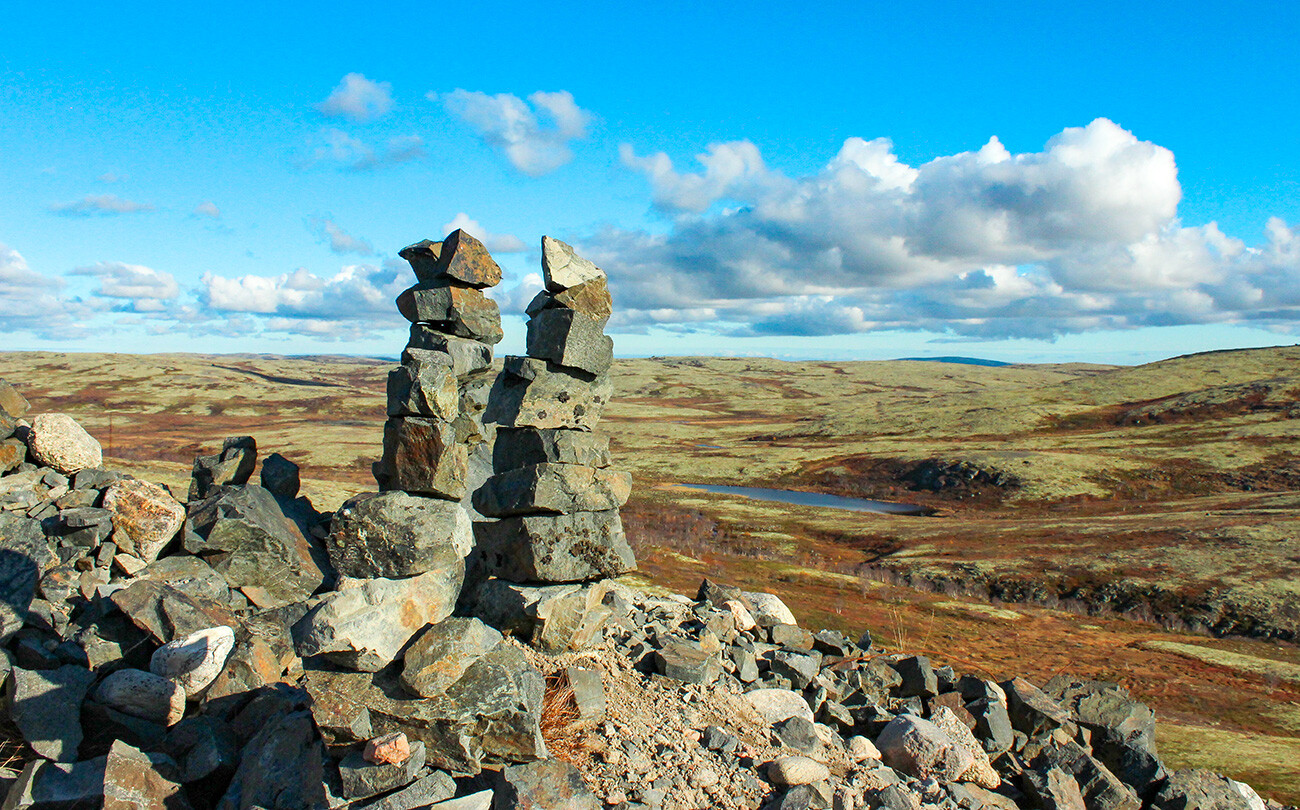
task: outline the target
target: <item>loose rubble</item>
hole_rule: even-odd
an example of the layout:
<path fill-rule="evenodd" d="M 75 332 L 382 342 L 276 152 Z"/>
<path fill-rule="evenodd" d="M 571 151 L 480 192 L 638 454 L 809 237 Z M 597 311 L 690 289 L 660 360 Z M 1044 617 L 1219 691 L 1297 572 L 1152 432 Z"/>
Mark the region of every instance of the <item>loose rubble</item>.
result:
<path fill-rule="evenodd" d="M 184 501 L 167 489 L 103 468 L 98 443 L 68 415 L 36 414 L 15 386 L 0 381 L 0 637 L 7 717 L 22 751 L 0 774 L 0 795 L 8 808 L 97 807 L 362 810 L 801 808 L 1124 810 L 1282 810 L 1241 783 L 1204 770 L 1167 771 L 1155 749 L 1155 714 L 1118 686 L 1059 676 L 1042 685 L 1016 678 L 996 683 L 832 631 L 803 629 L 779 597 L 704 581 L 694 599 L 631 587 L 622 576 L 636 568 L 618 513 L 632 489 L 596 428 L 610 393 L 611 340 L 602 332 L 613 308 L 603 271 L 558 240 L 542 239 L 544 288 L 529 306 L 527 357 L 507 357 L 500 375 L 491 370 L 492 346 L 502 338 L 497 307 L 482 291 L 500 281 L 500 269 L 479 241 L 461 231 L 402 249 L 418 281 L 396 303 L 412 324 L 410 341 L 390 376 L 382 458 L 373 467 L 379 491 L 355 495 L 334 514 L 321 514 L 299 493 L 300 469 L 279 452 L 261 460 L 253 436 L 229 437 L 217 452 L 197 457 Z"/>

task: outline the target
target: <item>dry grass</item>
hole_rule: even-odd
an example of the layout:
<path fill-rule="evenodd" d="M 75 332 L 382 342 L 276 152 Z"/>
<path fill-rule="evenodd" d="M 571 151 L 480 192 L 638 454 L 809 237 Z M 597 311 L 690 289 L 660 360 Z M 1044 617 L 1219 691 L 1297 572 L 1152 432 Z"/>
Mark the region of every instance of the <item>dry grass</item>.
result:
<path fill-rule="evenodd" d="M 582 720 L 577 705 L 574 691 L 562 669 L 546 674 L 546 684 L 540 717 L 540 725 L 542 736 L 551 757 L 577 765 L 585 761 L 591 753 L 591 739 L 590 730 Z"/>

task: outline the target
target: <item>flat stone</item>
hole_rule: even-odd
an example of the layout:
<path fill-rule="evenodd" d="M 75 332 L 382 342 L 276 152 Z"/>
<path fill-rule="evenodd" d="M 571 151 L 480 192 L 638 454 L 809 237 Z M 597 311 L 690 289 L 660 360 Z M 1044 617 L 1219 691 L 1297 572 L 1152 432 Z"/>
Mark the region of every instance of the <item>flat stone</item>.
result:
<path fill-rule="evenodd" d="M 586 784 L 580 772 L 571 764 L 558 760 L 546 760 L 519 765 L 509 765 L 501 770 L 496 781 L 493 810 L 601 810 L 602 804 Z"/>
<path fill-rule="evenodd" d="M 387 412 L 389 416 L 420 416 L 451 422 L 460 414 L 457 378 L 452 369 L 450 356 L 439 352 L 417 349 L 407 349 L 403 354 L 403 364 L 390 371 L 387 380 Z"/>
<path fill-rule="evenodd" d="M 103 493 L 103 508 L 111 512 L 115 542 L 121 550 L 147 563 L 157 559 L 160 553 L 172 540 L 185 521 L 186 515 L 185 508 L 160 486 L 136 479 L 124 479 L 110 485 Z"/>
<path fill-rule="evenodd" d="M 153 673 L 132 669 L 121 669 L 112 673 L 100 683 L 94 695 L 96 701 L 122 713 L 165 726 L 173 725 L 184 716 L 186 696 L 184 689 L 172 681 Z"/>
<path fill-rule="evenodd" d="M 490 517 L 506 517 L 522 514 L 569 513 L 615 510 L 625 504 L 631 492 L 631 477 L 626 472 L 610 468 L 596 468 L 579 465 L 543 463 L 533 465 L 493 476 L 474 495 L 474 503 L 479 512 Z"/>
<path fill-rule="evenodd" d="M 166 755 L 145 753 L 121 741 L 116 741 L 105 755 L 74 763 L 30 762 L 12 786 L 6 800 L 7 807 L 40 808 L 101 807 L 111 810 L 125 810 L 129 808 L 163 808 L 187 810 L 191 807 L 179 783 L 170 777 L 176 776 L 175 763 Z"/>
<path fill-rule="evenodd" d="M 504 638 L 500 632 L 475 618 L 457 618 L 446 619 L 429 627 L 414 640 L 405 652 L 401 683 L 413 695 L 431 697 L 444 694 L 465 672 L 473 663 L 498 646 Z"/>
<path fill-rule="evenodd" d="M 33 671 L 15 667 L 10 670 L 7 688 L 9 715 L 27 743 L 39 757 L 69 763 L 78 759 L 78 749 L 83 737 L 79 709 L 96 675 L 81 666 L 63 666 L 59 668 Z"/>
<path fill-rule="evenodd" d="M 553 292 L 569 289 L 584 283 L 606 277 L 605 273 L 590 261 L 580 257 L 569 244 L 548 236 L 542 236 L 542 261 L 543 277 L 546 289 Z"/>
<path fill-rule="evenodd" d="M 0 412 L 13 419 L 18 419 L 27 415 L 30 406 L 27 400 L 15 389 L 13 385 L 0 379 Z"/>
<path fill-rule="evenodd" d="M 829 779 L 830 773 L 827 766 L 808 757 L 798 755 L 781 757 L 771 762 L 767 768 L 768 779 L 775 785 L 790 787 L 811 784 Z"/>
<path fill-rule="evenodd" d="M 814 648 L 814 638 L 812 633 L 793 624 L 776 624 L 767 629 L 772 643 L 790 650 L 802 652 L 812 652 Z"/>
<path fill-rule="evenodd" d="M 362 799 L 407 786 L 415 781 L 426 761 L 425 748 L 423 742 L 417 741 L 409 745 L 409 756 L 399 763 L 375 763 L 367 761 L 362 751 L 353 751 L 339 762 L 339 770 L 343 796 L 350 799 Z"/>
<path fill-rule="evenodd" d="M 454 608 L 464 576 L 464 561 L 458 560 L 451 564 L 417 576 L 400 579 L 379 578 L 339 583 L 344 589 L 325 595 L 317 606 L 293 627 L 297 653 L 304 657 L 322 655 L 342 666 L 363 671 L 376 671 L 397 659 L 399 651 L 426 624 L 439 622 L 448 617 Z"/>
<path fill-rule="evenodd" d="M 384 432 L 384 456 L 380 463 L 381 489 L 402 491 L 453 500 L 465 497 L 468 472 L 468 450 L 458 439 L 451 423 L 433 419 L 410 417 L 398 417 L 387 420 Z"/>
<path fill-rule="evenodd" d="M 441 256 L 442 242 L 425 239 L 401 249 L 398 255 L 410 264 L 419 282 L 430 282 L 438 277 L 438 264 Z"/>
<path fill-rule="evenodd" d="M 429 324 L 440 331 L 490 344 L 497 344 L 503 337 L 499 308 L 495 301 L 485 296 L 479 289 L 440 282 L 425 282 L 407 289 L 399 295 L 396 302 L 399 311 L 408 321 Z"/>
<path fill-rule="evenodd" d="M 474 529 L 480 563 L 485 573 L 515 582 L 573 582 L 620 575 L 636 569 L 636 560 L 624 533 L 618 510 L 591 511 L 560 515 L 509 516 L 498 521 L 476 523 Z"/>
<path fill-rule="evenodd" d="M 458 378 L 464 378 L 489 368 L 492 362 L 492 347 L 477 340 L 459 337 L 442 332 L 427 324 L 416 323 L 411 326 L 406 351 L 424 350 L 443 354 L 450 359 L 453 374 Z"/>
<path fill-rule="evenodd" d="M 324 784 L 324 748 L 307 711 L 296 711 L 278 715 L 265 724 L 252 738 L 244 748 L 238 768 L 218 807 L 222 810 L 235 810 L 239 808 L 323 808 L 327 806 Z"/>
<path fill-rule="evenodd" d="M 188 499 L 192 502 L 206 498 L 217 488 L 223 486 L 242 486 L 248 482 L 256 463 L 256 442 L 252 436 L 225 437 L 221 450 L 215 454 L 195 457 Z"/>
<path fill-rule="evenodd" d="M 501 270 L 480 241 L 462 230 L 458 229 L 447 236 L 441 244 L 435 278 L 449 278 L 479 288 L 494 286 L 501 281 Z"/>
<path fill-rule="evenodd" d="M 898 697 L 931 697 L 938 694 L 938 685 L 936 676 L 928 658 L 918 655 L 901 658 L 891 662 L 891 666 L 902 676 L 902 683 L 898 691 Z"/>
<path fill-rule="evenodd" d="M 1042 690 L 1022 678 L 1015 678 L 1000 684 L 1006 695 L 1008 712 L 1013 727 L 1032 738 L 1055 728 L 1074 728 L 1070 713 L 1057 703 L 1049 698 Z"/>
<path fill-rule="evenodd" d="M 400 790 L 364 805 L 365 810 L 423 810 L 430 807 L 454 809 L 457 802 L 464 802 L 473 797 L 445 801 L 455 795 L 457 788 L 455 781 L 449 774 L 443 771 L 433 771 Z M 492 797 L 491 790 L 472 795 L 477 796 L 486 795 L 487 804 L 482 806 L 482 810 L 490 810 Z M 464 805 L 464 810 L 477 805 Z"/>
<path fill-rule="evenodd" d="M 716 680 L 721 670 L 720 662 L 716 654 L 706 652 L 696 643 L 666 639 L 654 653 L 656 670 L 665 677 L 691 684 L 708 684 Z"/>
<path fill-rule="evenodd" d="M 330 534 L 326 542 L 333 568 L 340 576 L 393 578 L 416 575 L 451 565 L 467 556 L 473 547 L 473 530 L 469 516 L 458 502 L 415 496 L 400 491 L 358 494 L 344 502 L 332 521 Z"/>
<path fill-rule="evenodd" d="M 199 557 L 185 554 L 172 554 L 148 564 L 136 577 L 140 581 L 149 581 L 172 588 L 200 602 L 226 603 L 230 598 L 230 589 L 223 577 Z"/>
<path fill-rule="evenodd" d="M 815 719 L 813 712 L 801 693 L 784 689 L 757 689 L 745 693 L 744 697 L 763 719 L 772 725 L 792 717 L 802 717 L 811 722 Z"/>
<path fill-rule="evenodd" d="M 279 499 L 291 500 L 297 497 L 300 487 L 300 467 L 279 453 L 272 453 L 263 460 L 260 472 L 260 481 L 261 485 Z"/>
<path fill-rule="evenodd" d="M 230 626 L 218 626 L 201 630 L 168 642 L 154 652 L 150 664 L 151 672 L 179 684 L 189 699 L 195 698 L 220 675 L 235 646 L 235 632 Z"/>
<path fill-rule="evenodd" d="M 551 361 L 561 366 L 580 369 L 592 374 L 603 374 L 613 363 L 613 339 L 603 333 L 603 323 L 572 309 L 554 308 L 543 310 L 530 318 L 527 325 L 526 348 L 527 356 Z"/>
<path fill-rule="evenodd" d="M 533 316 L 545 309 L 556 308 L 565 308 L 574 310 L 596 321 L 603 327 L 612 314 L 612 301 L 608 288 L 607 280 L 603 277 L 587 281 L 565 290 L 554 292 L 544 290 L 536 295 L 526 308 L 526 315 Z"/>
<path fill-rule="evenodd" d="M 484 419 L 506 427 L 562 428 L 590 430 L 597 424 L 612 392 L 612 385 L 607 374 L 595 375 L 576 369 L 567 368 L 545 360 L 525 357 L 506 357 L 502 374 L 496 380 Z"/>
<path fill-rule="evenodd" d="M 586 724 L 593 724 L 601 722 L 605 719 L 607 708 L 607 700 L 600 670 L 570 666 L 565 669 L 565 678 L 574 695 L 574 702 L 577 708 L 580 722 Z"/>
<path fill-rule="evenodd" d="M 166 585 L 146 579 L 138 578 L 129 585 L 110 594 L 110 601 L 138 627 L 162 644 L 217 625 L 233 625 L 236 621 L 232 613 L 221 603 L 197 599 Z"/>
<path fill-rule="evenodd" d="M 462 797 L 440 802 L 429 806 L 428 810 L 491 810 L 494 805 L 494 791 L 490 789 L 481 791 Z"/>
<path fill-rule="evenodd" d="M 956 742 L 943 730 L 931 722 L 910 714 L 901 714 L 894 718 L 882 731 L 876 741 L 884 762 L 891 767 L 922 779 L 933 777 L 943 782 L 957 781 L 975 762 L 973 754 Z"/>
<path fill-rule="evenodd" d="M 251 485 L 223 490 L 190 509 L 195 535 L 186 539 L 186 550 L 203 558 L 234 588 L 255 587 L 264 589 L 270 607 L 302 601 L 324 585 L 328 570 L 328 558 L 322 543 L 302 530 L 284 511 L 273 495 L 261 486 Z"/>
<path fill-rule="evenodd" d="M 70 475 L 86 468 L 96 468 L 102 466 L 102 450 L 99 442 L 92 437 L 69 415 L 56 413 L 44 413 L 33 418 L 28 439 L 29 451 L 38 464 L 52 468 L 62 473 Z"/>
<path fill-rule="evenodd" d="M 608 436 L 592 432 L 568 429 L 541 429 L 526 427 L 498 429 L 493 450 L 493 467 L 496 473 L 501 473 L 541 463 L 559 463 L 604 468 L 611 465 Z"/>

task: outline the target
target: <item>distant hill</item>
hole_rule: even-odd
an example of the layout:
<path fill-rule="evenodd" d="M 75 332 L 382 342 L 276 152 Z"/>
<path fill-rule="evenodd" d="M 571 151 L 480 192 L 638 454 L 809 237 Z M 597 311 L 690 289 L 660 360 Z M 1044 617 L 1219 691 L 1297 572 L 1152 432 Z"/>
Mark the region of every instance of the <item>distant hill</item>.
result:
<path fill-rule="evenodd" d="M 986 359 L 956 356 L 944 356 L 940 357 L 912 357 L 898 358 L 898 360 L 940 362 L 969 365 L 993 367 L 999 367 L 1011 365 L 1010 363 Z"/>

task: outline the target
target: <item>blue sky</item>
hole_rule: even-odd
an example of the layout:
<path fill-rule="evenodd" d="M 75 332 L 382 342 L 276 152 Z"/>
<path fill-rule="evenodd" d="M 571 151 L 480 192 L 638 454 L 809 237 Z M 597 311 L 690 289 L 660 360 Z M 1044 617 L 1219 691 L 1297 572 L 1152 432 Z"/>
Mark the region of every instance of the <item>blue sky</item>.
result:
<path fill-rule="evenodd" d="M 935 3 L 709 4 L 664 2 L 627 9 L 608 4 L 223 4 L 215 8 L 156 4 L 9 4 L 0 17 L 0 349 L 397 354 L 405 336 L 391 299 L 414 279 L 395 251 L 459 225 L 487 241 L 509 276 L 494 293 L 507 313 L 504 352 L 522 351 L 522 306 L 539 286 L 537 246 L 542 233 L 568 240 L 610 273 L 618 315 L 610 326 L 620 355 L 729 354 L 854 359 L 963 354 L 1006 360 L 1138 362 L 1197 350 L 1294 342 L 1300 300 L 1300 83 L 1296 83 L 1300 12 L 1294 4 L 1162 3 Z"/>

